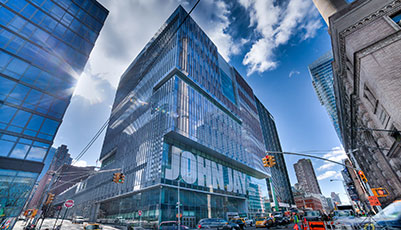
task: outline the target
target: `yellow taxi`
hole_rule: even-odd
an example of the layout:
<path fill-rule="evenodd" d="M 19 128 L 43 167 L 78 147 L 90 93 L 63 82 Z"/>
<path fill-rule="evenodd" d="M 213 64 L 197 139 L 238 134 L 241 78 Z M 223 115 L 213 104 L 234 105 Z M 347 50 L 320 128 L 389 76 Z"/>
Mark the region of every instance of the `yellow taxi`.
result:
<path fill-rule="evenodd" d="M 237 217 L 235 217 L 230 220 L 241 220 L 245 225 L 245 219 L 243 218 Z"/>
<path fill-rule="evenodd" d="M 84 226 L 84 230 L 102 230 L 102 228 L 100 224 L 93 223 L 89 223 Z"/>
<path fill-rule="evenodd" d="M 255 221 L 255 225 L 257 228 L 264 227 L 262 228 L 271 227 L 273 224 L 273 220 L 271 218 L 265 217 L 258 217 L 255 219 L 256 223 Z"/>

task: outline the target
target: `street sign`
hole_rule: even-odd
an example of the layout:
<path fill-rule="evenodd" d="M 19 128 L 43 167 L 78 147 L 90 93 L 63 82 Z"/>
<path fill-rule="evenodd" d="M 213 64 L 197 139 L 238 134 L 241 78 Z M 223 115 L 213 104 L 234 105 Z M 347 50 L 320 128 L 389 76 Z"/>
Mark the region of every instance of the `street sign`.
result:
<path fill-rule="evenodd" d="M 381 187 L 379 188 L 373 188 L 371 189 L 374 195 L 374 196 L 379 197 L 387 197 L 389 194 L 387 190 L 387 189 Z"/>
<path fill-rule="evenodd" d="M 66 200 L 64 204 L 65 207 L 68 208 L 69 208 L 73 207 L 74 203 L 74 200 Z"/>
<path fill-rule="evenodd" d="M 140 210 L 138 210 L 138 215 L 141 216 L 142 215 L 142 211 Z"/>
<path fill-rule="evenodd" d="M 368 198 L 371 206 L 381 206 L 381 204 L 377 197 L 375 196 L 369 196 Z"/>

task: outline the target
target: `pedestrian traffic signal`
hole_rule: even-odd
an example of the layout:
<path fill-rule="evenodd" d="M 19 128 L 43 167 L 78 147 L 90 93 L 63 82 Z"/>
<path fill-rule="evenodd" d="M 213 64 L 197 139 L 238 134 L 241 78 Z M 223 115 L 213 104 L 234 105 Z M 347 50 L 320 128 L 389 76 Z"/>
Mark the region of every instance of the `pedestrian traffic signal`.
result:
<path fill-rule="evenodd" d="M 48 193 L 48 194 L 45 204 L 47 205 L 52 203 L 55 197 L 55 194 L 51 193 Z"/>
<path fill-rule="evenodd" d="M 387 190 L 387 189 L 381 187 L 379 188 L 373 188 L 371 189 L 374 195 L 374 196 L 379 197 L 387 197 L 389 194 Z"/>
<path fill-rule="evenodd" d="M 113 176 L 113 182 L 118 183 L 124 183 L 125 177 L 126 176 L 122 173 L 114 173 Z"/>
<path fill-rule="evenodd" d="M 361 170 L 359 170 L 358 172 L 358 176 L 359 175 L 361 180 L 366 183 L 368 182 L 368 181 L 363 171 Z"/>

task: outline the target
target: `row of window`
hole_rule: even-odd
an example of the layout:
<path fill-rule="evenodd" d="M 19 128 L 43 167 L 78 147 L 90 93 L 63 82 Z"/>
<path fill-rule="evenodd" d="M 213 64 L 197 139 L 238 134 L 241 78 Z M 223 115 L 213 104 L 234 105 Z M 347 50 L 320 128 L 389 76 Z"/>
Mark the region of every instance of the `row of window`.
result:
<path fill-rule="evenodd" d="M 20 35 L 25 37 L 48 49 L 48 52 L 43 51 L 38 47 L 29 42 L 25 42 L 22 38 L 15 36 L 7 31 L 3 31 L 1 36 L 3 41 L 3 48 L 10 49 L 10 52 L 16 53 L 22 45 L 24 50 L 21 52 L 31 57 L 39 52 L 39 56 L 43 56 L 51 60 L 54 59 L 55 65 L 59 66 L 64 63 L 52 54 L 56 54 L 71 65 L 74 69 L 79 70 L 83 68 L 82 60 L 85 60 L 93 47 L 93 44 L 85 41 L 73 32 L 51 18 L 40 11 L 38 11 L 32 19 L 32 21 L 36 22 L 49 31 L 51 31 L 52 37 L 49 33 L 41 29 L 30 23 L 3 7 L 0 7 L 0 14 L 5 15 L 0 21 L 0 23 L 13 30 Z M 85 35 L 95 41 L 97 36 L 94 33 L 93 36 Z M 64 43 L 53 37 L 54 35 L 58 36 Z M 79 33 L 85 34 L 84 31 L 79 31 Z M 6 48 L 7 42 L 11 43 Z M 65 44 L 65 43 L 69 43 L 72 47 Z"/>
<path fill-rule="evenodd" d="M 23 159 L 40 162 L 43 162 L 47 152 L 49 145 L 38 141 L 33 141 L 28 139 L 22 138 L 17 138 L 17 137 L 4 134 L 0 135 L 0 156 L 8 157 L 13 158 L 19 159 Z"/>
<path fill-rule="evenodd" d="M 47 118 L 21 110 L 19 110 L 13 107 L 2 104 L 0 107 L 0 129 L 2 129 L 30 136 L 35 137 L 41 138 L 50 141 L 52 141 L 55 134 L 60 123 L 51 119 Z"/>

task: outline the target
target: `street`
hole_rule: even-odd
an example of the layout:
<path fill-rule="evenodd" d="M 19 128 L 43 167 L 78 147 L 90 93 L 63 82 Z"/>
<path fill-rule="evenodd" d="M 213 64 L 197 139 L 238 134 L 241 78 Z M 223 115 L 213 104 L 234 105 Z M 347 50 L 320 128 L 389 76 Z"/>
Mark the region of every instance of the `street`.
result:
<path fill-rule="evenodd" d="M 72 224 L 70 220 L 64 220 L 63 223 L 61 230 L 79 230 L 83 229 L 84 224 Z M 41 228 L 42 230 L 51 229 L 53 228 L 55 219 L 46 219 L 43 223 L 42 227 Z M 289 230 L 293 229 L 294 224 L 290 224 L 287 226 L 280 226 L 269 228 L 269 230 Z M 14 227 L 14 230 L 22 230 L 25 225 L 25 221 L 18 221 Z M 113 227 L 106 225 L 101 224 L 104 230 L 108 230 L 125 229 L 122 227 Z M 243 230 L 245 230 L 265 229 L 263 228 L 257 228 L 254 226 L 250 227 L 247 227 Z M 61 224 L 61 220 L 58 220 L 57 224 Z"/>
<path fill-rule="evenodd" d="M 83 229 L 84 224 L 72 224 L 70 220 L 64 220 L 62 225 L 61 230 L 79 230 Z M 42 229 L 44 230 L 53 228 L 55 219 L 45 219 L 41 228 Z M 26 221 L 18 221 L 14 227 L 14 230 L 23 230 L 24 227 L 26 223 L 24 222 Z M 104 230 L 115 230 L 120 228 L 109 227 L 111 226 L 102 225 Z M 61 220 L 58 220 L 57 224 L 61 224 Z"/>

